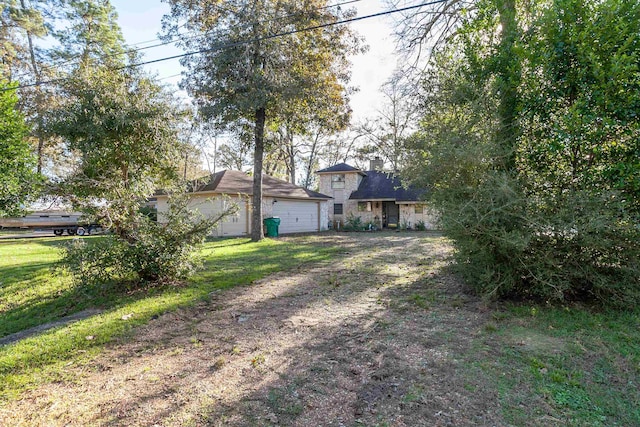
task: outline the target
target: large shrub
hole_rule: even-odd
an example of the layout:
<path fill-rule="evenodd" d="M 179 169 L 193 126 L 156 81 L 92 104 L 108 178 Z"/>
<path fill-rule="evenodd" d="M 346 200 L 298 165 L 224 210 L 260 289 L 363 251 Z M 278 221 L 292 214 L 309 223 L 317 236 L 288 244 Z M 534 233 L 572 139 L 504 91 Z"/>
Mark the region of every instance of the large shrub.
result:
<path fill-rule="evenodd" d="M 236 207 L 232 206 L 227 210 L 215 217 L 204 217 L 196 210 L 189 209 L 189 199 L 187 195 L 176 195 L 170 198 L 169 211 L 156 222 L 143 212 L 126 216 L 118 225 L 118 234 L 110 234 L 97 239 L 75 239 L 66 247 L 62 263 L 74 276 L 78 282 L 84 285 L 93 286 L 114 281 L 119 281 L 134 285 L 153 282 L 158 283 L 174 282 L 186 278 L 195 271 L 200 264 L 197 254 L 197 250 L 206 237 L 224 216 L 233 213 Z"/>
<path fill-rule="evenodd" d="M 494 39 L 499 23 L 495 2 L 482 3 L 481 13 L 470 17 L 450 46 L 441 52 L 427 75 L 422 130 L 413 137 L 414 158 L 408 175 L 431 187 L 431 204 L 439 209 L 442 228 L 455 241 L 457 265 L 471 287 L 484 296 L 534 298 L 552 302 L 591 298 L 609 305 L 635 307 L 640 301 L 640 120 L 640 4 L 621 0 L 590 2 L 582 0 L 559 0 L 537 5 L 534 15 L 520 16 L 525 10 L 516 9 L 520 32 L 514 46 L 508 50 Z M 517 59 L 517 82 L 512 110 L 513 122 L 504 122 L 504 68 L 514 65 L 508 57 Z"/>
<path fill-rule="evenodd" d="M 489 174 L 486 181 L 474 188 L 466 199 L 440 199 L 437 203 L 441 210 L 444 231 L 455 240 L 457 268 L 471 287 L 481 294 L 490 297 L 532 298 L 543 301 L 566 301 L 578 299 L 597 300 L 613 306 L 634 306 L 640 299 L 640 227 L 626 215 L 619 200 L 619 193 L 595 194 L 576 192 L 542 209 L 538 201 L 523 195 L 517 181 L 502 174 Z"/>

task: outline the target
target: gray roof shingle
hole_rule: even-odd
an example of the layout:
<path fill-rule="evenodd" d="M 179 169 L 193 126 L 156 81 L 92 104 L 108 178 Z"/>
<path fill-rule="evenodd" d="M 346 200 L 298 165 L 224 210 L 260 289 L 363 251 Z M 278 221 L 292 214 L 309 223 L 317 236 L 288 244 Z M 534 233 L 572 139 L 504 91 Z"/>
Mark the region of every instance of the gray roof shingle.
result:
<path fill-rule="evenodd" d="M 350 195 L 349 199 L 358 200 L 392 199 L 398 201 L 420 201 L 426 190 L 421 190 L 410 187 L 403 186 L 401 182 L 400 177 L 390 172 L 376 171 L 367 171 L 365 176 L 362 180 L 357 190 Z"/>
<path fill-rule="evenodd" d="M 341 172 L 357 172 L 363 175 L 365 174 L 364 172 L 359 169 L 345 163 L 341 163 L 321 170 L 319 170 L 315 173 L 320 173 Z"/>

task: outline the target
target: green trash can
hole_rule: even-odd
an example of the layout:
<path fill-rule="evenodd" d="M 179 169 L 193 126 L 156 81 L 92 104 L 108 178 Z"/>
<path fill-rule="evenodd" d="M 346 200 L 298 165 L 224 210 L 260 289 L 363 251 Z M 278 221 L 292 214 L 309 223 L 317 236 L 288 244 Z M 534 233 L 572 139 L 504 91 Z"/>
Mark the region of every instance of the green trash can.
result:
<path fill-rule="evenodd" d="M 279 233 L 279 229 L 280 219 L 279 217 L 269 217 L 271 218 L 266 218 L 263 220 L 265 229 L 265 233 L 267 237 L 278 237 Z"/>

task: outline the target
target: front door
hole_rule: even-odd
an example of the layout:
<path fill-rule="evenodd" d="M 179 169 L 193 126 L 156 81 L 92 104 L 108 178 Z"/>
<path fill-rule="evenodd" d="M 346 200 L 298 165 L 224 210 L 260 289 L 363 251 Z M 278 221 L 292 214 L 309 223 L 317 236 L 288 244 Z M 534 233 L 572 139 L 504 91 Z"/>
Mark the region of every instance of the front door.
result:
<path fill-rule="evenodd" d="M 394 202 L 383 202 L 383 227 L 388 228 L 397 228 L 399 220 L 399 206 Z"/>

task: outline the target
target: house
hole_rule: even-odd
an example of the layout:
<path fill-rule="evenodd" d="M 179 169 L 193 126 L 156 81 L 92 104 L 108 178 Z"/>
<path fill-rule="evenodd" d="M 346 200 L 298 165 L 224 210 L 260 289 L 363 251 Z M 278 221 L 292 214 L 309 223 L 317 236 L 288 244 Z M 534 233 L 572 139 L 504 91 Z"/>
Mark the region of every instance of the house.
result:
<path fill-rule="evenodd" d="M 319 191 L 332 197 L 333 201 L 328 210 L 330 224 L 335 228 L 343 227 L 349 217 L 360 217 L 364 223 L 371 223 L 381 228 L 414 228 L 417 224 L 422 223 L 428 228 L 434 228 L 436 218 L 429 211 L 421 199 L 426 191 L 404 186 L 399 176 L 392 172 L 382 171 L 383 164 L 381 159 L 377 158 L 371 161 L 369 171 L 364 171 L 344 163 L 320 170 L 316 172 L 319 176 Z"/>
<path fill-rule="evenodd" d="M 280 217 L 279 233 L 316 232 L 328 229 L 328 213 L 330 197 L 263 174 L 263 188 L 262 211 L 264 218 L 273 217 Z M 190 205 L 205 215 L 214 215 L 223 210 L 231 203 L 236 203 L 239 209 L 236 214 L 224 218 L 213 233 L 214 236 L 241 236 L 250 234 L 251 226 L 251 197 L 253 193 L 253 178 L 245 173 L 238 171 L 225 170 L 211 175 L 196 187 Z M 156 194 L 156 200 L 159 220 L 161 221 L 163 213 L 168 211 L 167 201 L 169 197 L 165 194 Z"/>

